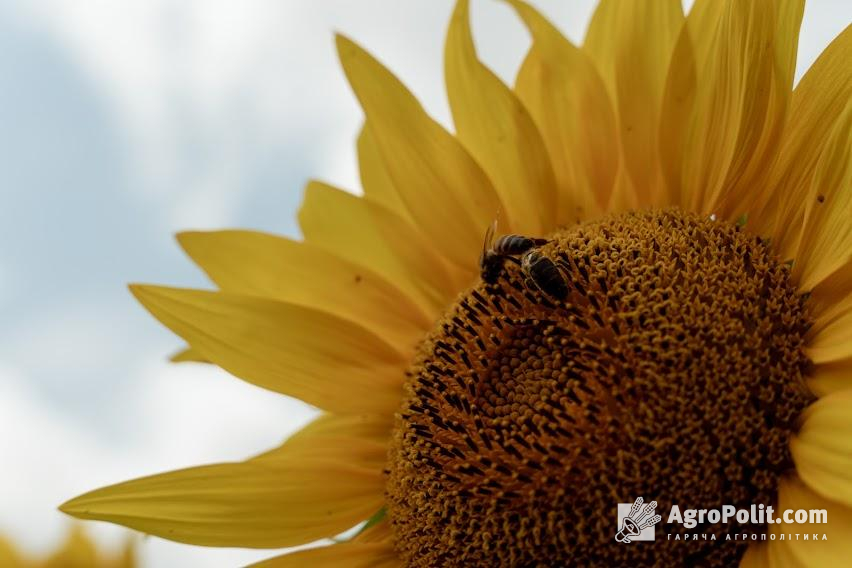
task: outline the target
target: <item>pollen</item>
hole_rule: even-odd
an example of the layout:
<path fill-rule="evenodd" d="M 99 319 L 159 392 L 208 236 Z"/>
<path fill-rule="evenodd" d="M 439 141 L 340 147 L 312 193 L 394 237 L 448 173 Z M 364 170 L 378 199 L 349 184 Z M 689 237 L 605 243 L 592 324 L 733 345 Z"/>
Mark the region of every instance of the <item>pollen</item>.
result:
<path fill-rule="evenodd" d="M 776 258 L 769 243 L 733 223 L 670 210 L 623 214 L 558 230 L 535 251 L 556 264 L 569 292 L 555 296 L 534 285 L 518 263 L 507 262 L 493 284 L 479 283 L 461 296 L 422 346 L 406 380 L 404 401 L 397 418 L 387 471 L 386 495 L 396 548 L 406 566 L 569 566 L 735 565 L 749 543 L 739 535 L 765 532 L 763 525 L 705 523 L 689 530 L 665 520 L 673 504 L 683 510 L 777 504 L 777 481 L 793 466 L 788 445 L 802 410 L 814 400 L 804 381 L 810 365 L 802 347 L 810 323 L 805 299 L 790 282 L 790 266 Z M 617 503 L 631 503 L 639 496 L 658 502 L 657 512 L 664 514 L 652 546 L 616 543 Z M 707 534 L 700 540 L 669 539 L 666 534 Z"/>

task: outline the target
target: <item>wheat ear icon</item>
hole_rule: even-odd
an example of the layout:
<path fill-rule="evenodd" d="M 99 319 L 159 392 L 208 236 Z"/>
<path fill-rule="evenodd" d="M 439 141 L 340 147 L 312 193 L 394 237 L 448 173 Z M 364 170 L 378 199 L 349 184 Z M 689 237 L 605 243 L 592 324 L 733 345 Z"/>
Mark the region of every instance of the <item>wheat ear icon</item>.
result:
<path fill-rule="evenodd" d="M 661 520 L 661 516 L 654 514 L 657 504 L 656 500 L 642 506 L 644 501 L 642 497 L 638 497 L 631 506 L 630 513 L 623 520 L 619 531 L 615 536 L 616 541 L 622 543 L 631 543 L 630 538 L 638 536 L 643 529 L 654 525 Z"/>

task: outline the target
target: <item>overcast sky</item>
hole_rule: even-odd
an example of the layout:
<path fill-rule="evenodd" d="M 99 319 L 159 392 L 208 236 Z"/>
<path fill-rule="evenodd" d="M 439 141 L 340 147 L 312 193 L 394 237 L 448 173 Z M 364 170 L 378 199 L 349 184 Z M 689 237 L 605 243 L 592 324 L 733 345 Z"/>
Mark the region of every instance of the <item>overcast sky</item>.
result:
<path fill-rule="evenodd" d="M 305 180 L 313 176 L 357 191 L 354 142 L 362 117 L 335 61 L 333 31 L 340 31 L 366 46 L 399 74 L 438 119 L 448 125 L 449 112 L 442 86 L 442 43 L 452 4 L 449 0 L 230 1 L 226 0 L 0 0 L 0 461 L 0 530 L 33 554 L 44 552 L 60 541 L 67 522 L 54 507 L 84 490 L 135 476 L 208 462 L 244 458 L 276 444 L 311 417 L 313 410 L 298 402 L 256 388 L 205 365 L 167 365 L 166 359 L 181 343 L 136 305 L 124 287 L 128 281 L 207 286 L 176 246 L 172 234 L 186 228 L 250 227 L 298 237 L 294 216 Z M 506 80 L 512 79 L 529 39 L 505 4 L 475 0 L 473 25 L 483 58 Z M 232 566 L 271 555 L 267 552 L 194 548 L 151 538 L 140 547 L 147 566 Z M 852 19 L 852 4 L 844 0 L 812 0 L 807 6 L 800 45 L 799 77 L 825 45 Z M 581 39 L 594 2 L 534 1 L 574 42 Z M 123 533 L 106 525 L 89 525 L 104 544 L 114 546 Z"/>

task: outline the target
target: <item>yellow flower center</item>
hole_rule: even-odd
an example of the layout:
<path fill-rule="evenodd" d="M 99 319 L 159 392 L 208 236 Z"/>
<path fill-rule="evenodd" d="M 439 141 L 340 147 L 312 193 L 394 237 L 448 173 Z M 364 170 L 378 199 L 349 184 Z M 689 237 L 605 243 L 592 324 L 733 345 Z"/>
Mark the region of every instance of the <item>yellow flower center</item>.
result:
<path fill-rule="evenodd" d="M 801 411 L 813 400 L 803 380 L 809 364 L 802 348 L 809 324 L 804 299 L 791 283 L 789 266 L 779 262 L 765 242 L 728 223 L 670 210 L 627 214 L 559 230 L 534 252 L 552 262 L 564 287 L 531 276 L 530 267 L 507 261 L 493 284 L 481 283 L 462 295 L 423 346 L 407 380 L 405 400 L 397 422 L 388 470 L 387 501 L 397 549 L 407 566 L 521 566 L 734 565 L 748 543 L 725 536 L 764 531 L 763 525 L 705 524 L 692 529 L 665 521 L 672 504 L 684 509 L 775 504 L 778 478 L 793 465 L 787 445 Z M 617 544 L 616 503 L 630 503 L 638 496 L 657 501 L 663 516 L 653 545 Z M 669 540 L 665 533 L 716 534 L 716 540 L 696 541 Z"/>

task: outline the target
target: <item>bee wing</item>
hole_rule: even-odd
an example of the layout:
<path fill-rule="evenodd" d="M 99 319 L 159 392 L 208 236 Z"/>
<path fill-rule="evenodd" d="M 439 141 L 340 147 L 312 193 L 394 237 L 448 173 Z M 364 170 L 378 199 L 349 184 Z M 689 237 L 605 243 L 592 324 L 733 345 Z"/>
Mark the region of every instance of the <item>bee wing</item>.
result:
<path fill-rule="evenodd" d="M 497 227 L 497 219 L 496 217 L 486 231 L 485 236 L 483 243 L 482 252 L 480 260 L 484 259 L 487 251 L 491 244 Z"/>

